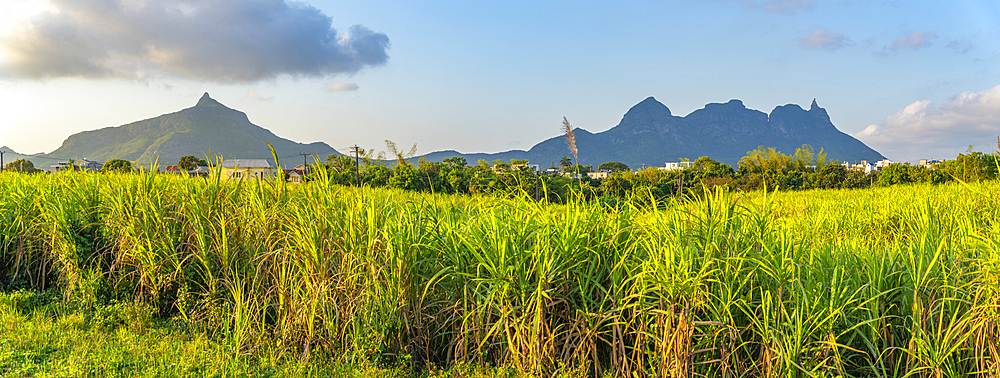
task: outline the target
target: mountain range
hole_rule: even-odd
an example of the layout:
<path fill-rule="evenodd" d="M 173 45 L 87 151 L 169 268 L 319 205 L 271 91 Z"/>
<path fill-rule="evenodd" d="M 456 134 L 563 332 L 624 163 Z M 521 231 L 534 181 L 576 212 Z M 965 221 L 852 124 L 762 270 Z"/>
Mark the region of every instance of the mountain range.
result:
<path fill-rule="evenodd" d="M 723 103 L 712 103 L 683 117 L 673 115 L 669 108 L 651 96 L 631 107 L 615 127 L 595 134 L 580 128 L 574 129 L 578 151 L 579 164 L 596 166 L 604 162 L 617 161 L 634 168 L 645 166 L 658 166 L 685 158 L 693 160 L 703 155 L 733 166 L 749 151 L 763 145 L 790 155 L 804 144 L 809 144 L 818 153 L 822 148 L 829 158 L 846 161 L 864 160 L 879 161 L 885 157 L 853 137 L 840 131 L 833 125 L 827 112 L 813 101 L 808 111 L 795 104 L 778 106 L 769 114 L 746 108 L 740 99 Z M 489 154 L 463 154 L 456 151 L 441 151 L 425 155 L 425 159 L 435 161 L 454 156 L 465 157 L 470 163 L 481 159 L 488 161 L 497 160 L 526 159 L 545 168 L 553 164 L 557 165 L 563 156 L 573 158 L 563 137 L 557 136 L 537 144 L 527 151 L 518 150 Z"/>
<path fill-rule="evenodd" d="M 603 132 L 593 133 L 578 127 L 575 131 L 580 165 L 595 165 L 611 161 L 621 162 L 633 168 L 662 165 L 666 162 L 707 156 L 733 166 L 749 151 L 761 146 L 772 147 L 789 155 L 804 144 L 810 144 L 817 153 L 821 148 L 830 159 L 850 161 L 861 160 L 878 161 L 885 157 L 858 140 L 840 131 L 833 125 L 827 112 L 813 101 L 808 111 L 792 103 L 776 107 L 769 114 L 746 108 L 740 100 L 710 104 L 685 116 L 676 116 L 663 104 L 649 97 L 630 108 L 617 125 Z M 272 144 L 280 158 L 287 159 L 306 153 L 324 157 L 340 153 L 324 142 L 305 144 L 281 138 L 264 128 L 251 123 L 245 113 L 226 107 L 205 93 L 194 107 L 129 124 L 73 134 L 57 149 L 49 154 L 19 155 L 6 148 L 5 162 L 25 157 L 43 169 L 56 160 L 85 158 L 94 161 L 122 159 L 148 164 L 158 160 L 161 165 L 175 164 L 181 156 L 192 155 L 201 158 L 210 152 L 215 156 L 243 158 L 271 158 L 271 152 L 264 143 Z M 468 162 L 519 159 L 526 159 L 545 168 L 558 163 L 563 156 L 572 157 L 563 136 L 555 136 L 537 144 L 528 150 L 514 150 L 497 153 L 460 153 L 453 150 L 433 152 L 423 156 L 424 160 L 437 161 L 456 156 L 464 157 Z"/>

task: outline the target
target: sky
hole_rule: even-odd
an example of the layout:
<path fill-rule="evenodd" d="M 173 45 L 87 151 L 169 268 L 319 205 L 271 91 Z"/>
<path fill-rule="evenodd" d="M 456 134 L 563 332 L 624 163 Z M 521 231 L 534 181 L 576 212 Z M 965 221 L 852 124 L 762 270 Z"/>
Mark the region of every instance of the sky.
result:
<path fill-rule="evenodd" d="M 193 106 L 204 92 L 279 136 L 301 142 L 323 141 L 344 153 L 352 145 L 383 150 L 387 139 L 406 147 L 416 142 L 419 154 L 448 149 L 469 153 L 525 149 L 560 133 L 562 118 L 593 133 L 611 129 L 631 106 L 651 95 L 681 116 L 710 104 L 739 98 L 750 108 L 766 112 L 790 102 L 807 108 L 814 97 L 840 130 L 853 135 L 894 161 L 952 158 L 970 149 L 994 152 L 1000 132 L 1000 2 L 980 0 L 929 1 L 801 0 L 524 1 L 484 2 L 457 1 L 201 0 L 6 0 L 0 2 L 0 144 L 23 153 L 52 152 L 71 134 L 138 121 Z"/>

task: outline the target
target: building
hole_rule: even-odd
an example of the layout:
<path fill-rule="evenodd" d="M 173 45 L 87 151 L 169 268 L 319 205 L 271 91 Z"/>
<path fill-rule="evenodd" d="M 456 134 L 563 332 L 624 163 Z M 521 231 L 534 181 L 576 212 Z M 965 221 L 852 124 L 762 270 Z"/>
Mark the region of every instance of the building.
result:
<path fill-rule="evenodd" d="M 225 159 L 219 167 L 222 179 L 249 180 L 273 180 L 280 179 L 283 172 L 271 162 L 266 159 Z"/>
<path fill-rule="evenodd" d="M 882 160 L 875 163 L 876 170 L 880 171 L 883 169 L 895 163 L 887 159 Z"/>
<path fill-rule="evenodd" d="M 919 161 L 919 165 L 929 169 L 934 169 L 936 164 L 944 163 L 942 162 L 944 161 L 937 159 L 920 159 Z"/>
<path fill-rule="evenodd" d="M 50 172 L 55 173 L 67 170 L 74 170 L 77 168 L 69 161 L 59 161 L 55 164 L 50 165 Z"/>
<path fill-rule="evenodd" d="M 84 158 L 80 164 L 78 164 L 78 170 L 94 172 L 100 171 L 104 164 L 98 162 L 94 162 Z"/>
<path fill-rule="evenodd" d="M 103 163 L 94 162 L 85 158 L 78 162 L 68 161 L 60 161 L 50 166 L 50 171 L 53 173 L 69 170 L 95 172 L 100 171 L 103 166 Z"/>
<path fill-rule="evenodd" d="M 288 182 L 299 184 L 305 182 L 306 171 L 307 167 L 301 164 L 292 169 L 288 169 L 282 170 Z"/>
<path fill-rule="evenodd" d="M 665 163 L 665 167 L 659 169 L 669 171 L 678 170 L 682 170 L 687 168 L 692 167 L 692 162 L 688 161 L 682 161 L 680 162 L 669 162 Z"/>
<path fill-rule="evenodd" d="M 597 172 L 588 172 L 587 175 L 588 175 L 590 179 L 600 179 L 607 178 L 610 173 L 609 171 L 599 171 Z"/>
<path fill-rule="evenodd" d="M 866 160 L 863 160 L 858 163 L 852 163 L 845 161 L 841 164 L 848 170 L 863 171 L 867 173 L 870 173 L 874 171 L 875 165 L 871 164 Z"/>
<path fill-rule="evenodd" d="M 164 173 L 171 174 L 186 174 L 194 176 L 198 176 L 207 177 L 210 171 L 209 167 L 201 166 L 196 167 L 194 170 L 182 170 L 179 166 L 175 165 L 168 165 L 164 171 Z"/>
<path fill-rule="evenodd" d="M 855 163 L 853 164 L 847 161 L 844 161 L 841 163 L 846 169 L 851 170 L 863 171 L 867 174 L 871 174 L 876 172 L 880 172 L 884 168 L 894 164 L 892 161 L 886 159 L 873 163 L 866 160 L 861 160 L 860 163 Z"/>

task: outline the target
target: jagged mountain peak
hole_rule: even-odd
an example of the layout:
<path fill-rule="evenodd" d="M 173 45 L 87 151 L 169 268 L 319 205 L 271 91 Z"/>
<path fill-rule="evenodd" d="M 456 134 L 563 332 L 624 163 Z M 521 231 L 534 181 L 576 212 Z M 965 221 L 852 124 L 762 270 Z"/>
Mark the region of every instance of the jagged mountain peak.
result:
<path fill-rule="evenodd" d="M 205 92 L 201 97 L 195 106 L 198 107 L 205 107 L 220 106 L 225 108 L 225 106 L 220 103 L 216 100 L 210 97 L 209 93 Z"/>
<path fill-rule="evenodd" d="M 696 159 L 703 155 L 734 166 L 749 151 L 763 145 L 790 155 L 804 144 L 810 144 L 816 151 L 823 149 L 830 159 L 852 160 L 861 159 L 876 161 L 883 158 L 881 154 L 839 130 L 832 124 L 826 110 L 813 103 L 808 111 L 796 104 L 779 105 L 769 114 L 748 107 L 738 98 L 722 103 L 711 103 L 683 117 L 671 115 L 667 107 L 652 97 L 648 97 L 630 108 L 616 127 L 595 134 L 585 133 L 583 129 L 578 129 L 579 164 L 596 165 L 610 161 L 622 162 L 631 167 L 656 166 L 681 158 Z M 556 136 L 537 144 L 527 151 L 519 150 L 490 154 L 433 153 L 426 156 L 429 161 L 454 156 L 465 156 L 468 160 L 527 159 L 532 163 L 548 166 L 569 153 L 563 138 Z"/>
<path fill-rule="evenodd" d="M 654 97 L 650 96 L 632 107 L 628 110 L 620 121 L 620 125 L 644 122 L 651 119 L 658 119 L 664 117 L 671 117 L 672 115 L 670 109 L 665 105 L 655 99 Z"/>

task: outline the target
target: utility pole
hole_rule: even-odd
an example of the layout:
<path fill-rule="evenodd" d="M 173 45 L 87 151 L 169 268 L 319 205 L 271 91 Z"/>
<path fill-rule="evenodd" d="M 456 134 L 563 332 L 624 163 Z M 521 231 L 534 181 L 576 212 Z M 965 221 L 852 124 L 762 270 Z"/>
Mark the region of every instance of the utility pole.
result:
<path fill-rule="evenodd" d="M 351 147 L 355 155 L 356 161 L 356 186 L 360 186 L 360 159 L 361 148 L 356 145 Z"/>
<path fill-rule="evenodd" d="M 3 172 L 4 168 L 3 153 L 4 155 L 5 151 L 0 150 L 0 172 Z"/>
<path fill-rule="evenodd" d="M 299 155 L 303 156 L 303 167 L 304 165 L 303 172 L 304 174 L 307 173 L 308 168 L 307 161 L 307 156 L 311 155 L 308 153 L 299 153 Z"/>

